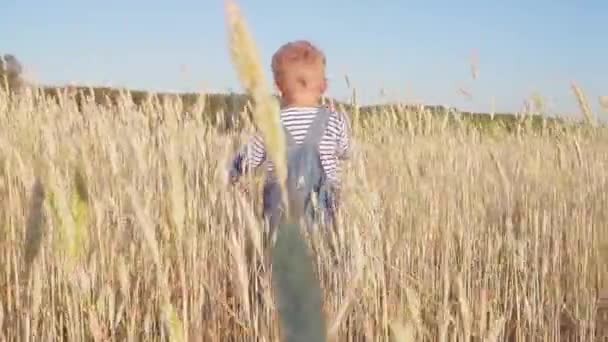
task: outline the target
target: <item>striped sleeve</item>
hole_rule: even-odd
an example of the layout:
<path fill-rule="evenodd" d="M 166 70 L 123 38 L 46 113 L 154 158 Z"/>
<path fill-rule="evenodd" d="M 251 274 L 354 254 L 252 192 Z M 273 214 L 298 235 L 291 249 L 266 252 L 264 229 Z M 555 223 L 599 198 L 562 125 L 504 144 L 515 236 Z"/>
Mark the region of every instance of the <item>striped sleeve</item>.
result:
<path fill-rule="evenodd" d="M 339 130 L 338 135 L 337 154 L 338 158 L 343 159 L 349 159 L 351 150 L 350 137 L 350 124 L 346 115 L 342 113 L 338 113 Z"/>
<path fill-rule="evenodd" d="M 233 167 L 237 170 L 239 174 L 245 174 L 250 172 L 262 165 L 266 158 L 266 153 L 265 146 L 262 136 L 255 134 L 250 140 L 238 154 L 235 159 L 233 163 Z"/>

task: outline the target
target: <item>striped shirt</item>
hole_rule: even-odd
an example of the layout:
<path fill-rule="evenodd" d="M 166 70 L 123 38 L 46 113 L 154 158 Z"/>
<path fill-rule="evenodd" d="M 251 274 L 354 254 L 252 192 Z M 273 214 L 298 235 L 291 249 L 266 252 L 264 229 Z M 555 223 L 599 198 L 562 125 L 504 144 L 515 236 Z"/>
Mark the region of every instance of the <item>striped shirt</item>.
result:
<path fill-rule="evenodd" d="M 322 165 L 328 180 L 331 184 L 339 188 L 340 186 L 340 160 L 347 159 L 350 149 L 350 129 L 347 117 L 342 113 L 331 111 L 325 132 L 319 144 L 319 152 Z M 318 108 L 314 107 L 292 107 L 281 110 L 280 117 L 284 127 L 291 135 L 296 143 L 300 144 L 306 136 L 309 127 L 317 115 Z M 254 135 L 243 151 L 236 158 L 242 158 L 241 163 L 244 172 L 258 168 L 266 161 L 269 174 L 272 175 L 273 167 L 272 162 L 266 159 L 266 152 L 263 138 L 259 135 Z"/>

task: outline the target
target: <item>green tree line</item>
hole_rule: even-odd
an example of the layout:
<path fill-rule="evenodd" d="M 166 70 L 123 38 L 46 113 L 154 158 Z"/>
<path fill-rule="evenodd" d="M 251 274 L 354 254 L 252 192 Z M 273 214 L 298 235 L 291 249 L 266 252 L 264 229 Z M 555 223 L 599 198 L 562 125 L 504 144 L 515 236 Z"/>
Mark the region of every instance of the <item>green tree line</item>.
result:
<path fill-rule="evenodd" d="M 225 129 L 237 129 L 241 126 L 239 118 L 241 111 L 248 115 L 247 104 L 250 100 L 246 95 L 238 93 L 210 93 L 202 95 L 198 93 L 178 93 L 180 94 L 121 89 L 106 87 L 92 87 L 74 86 L 56 87 L 45 86 L 36 88 L 41 98 L 61 103 L 61 99 L 67 97 L 73 99 L 81 111 L 85 103 L 93 103 L 98 106 L 116 107 L 119 103 L 130 102 L 137 108 L 152 103 L 163 105 L 168 101 L 179 101 L 183 114 L 190 116 L 200 116 L 213 125 L 220 125 Z M 461 118 L 470 125 L 482 128 L 487 127 L 493 127 L 499 125 L 509 130 L 514 130 L 521 122 L 521 118 L 515 114 L 507 113 L 499 113 L 492 115 L 486 113 L 456 112 Z M 22 66 L 15 56 L 8 54 L 0 55 L 0 78 L 3 89 L 13 93 L 21 89 L 24 84 L 21 76 L 22 72 Z M 388 111 L 396 111 L 399 120 L 405 120 L 404 113 L 415 113 L 419 111 L 416 107 L 404 105 L 372 105 L 356 107 L 361 119 L 372 119 L 377 116 Z M 548 122 L 559 122 L 559 119 L 551 118 L 547 119 L 539 115 L 533 115 L 527 118 L 528 124 L 539 128 Z M 442 106 L 424 106 L 426 112 L 436 115 L 447 115 L 447 109 Z M 351 104 L 329 99 L 337 107 L 351 112 L 356 108 Z M 204 109 L 199 112 L 201 96 L 204 96 Z"/>

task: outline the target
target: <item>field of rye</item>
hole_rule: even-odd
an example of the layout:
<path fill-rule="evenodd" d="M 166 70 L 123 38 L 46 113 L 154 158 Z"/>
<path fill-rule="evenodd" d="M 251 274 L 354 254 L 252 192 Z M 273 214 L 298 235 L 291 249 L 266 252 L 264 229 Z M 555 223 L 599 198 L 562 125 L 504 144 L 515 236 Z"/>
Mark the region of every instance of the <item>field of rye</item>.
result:
<path fill-rule="evenodd" d="M 246 129 L 227 132 L 209 124 L 200 117 L 183 115 L 180 101 L 160 103 L 152 100 L 137 108 L 126 97 L 114 108 L 97 105 L 94 100 L 77 103 L 65 95 L 50 101 L 28 91 L 14 98 L 0 91 L 0 341 L 279 341 L 282 335 L 269 256 L 260 220 L 260 175 L 251 176 L 236 187 L 226 185 L 226 167 L 235 150 L 251 133 L 255 124 L 272 140 L 276 155 L 281 153 L 275 121 L 267 118 L 276 108 L 267 97 L 245 28 L 234 14 L 230 22 L 233 58 L 245 89 L 257 100 L 251 116 L 242 114 Z M 550 121 L 532 128 L 524 117 L 515 131 L 500 126 L 474 127 L 455 116 L 442 116 L 395 106 L 365 117 L 349 111 L 354 139 L 352 159 L 344 164 L 344 201 L 337 229 L 304 234 L 323 293 L 324 329 L 330 341 L 527 341 L 592 340 L 602 327 L 597 302 L 607 285 L 608 231 L 608 129 L 594 124 L 583 95 L 574 88 L 587 124 L 567 124 Z M 206 105 L 202 95 L 196 112 Z"/>
<path fill-rule="evenodd" d="M 276 341 L 279 331 L 260 228 L 257 178 L 242 184 L 250 189 L 249 195 L 223 182 L 226 162 L 249 131 L 223 133 L 195 118 L 180 117 L 179 103 L 133 108 L 126 101 L 115 111 L 85 103 L 81 114 L 67 98 L 60 104 L 26 96 L 11 100 L 3 93 L 0 106 L 0 339 L 11 341 L 154 341 L 167 339 L 195 341 Z M 596 298 L 606 279 L 606 259 L 608 134 L 604 128 L 547 126 L 540 130 L 522 129 L 511 135 L 496 128 L 490 135 L 453 120 L 392 109 L 371 118 L 352 121 L 355 145 L 353 159 L 344 166 L 346 184 L 341 223 L 337 231 L 309 236 L 324 294 L 328 335 L 336 341 L 382 341 L 399 328 L 414 334 L 412 340 L 461 340 L 478 339 L 555 340 L 569 332 L 589 341 L 596 328 Z"/>

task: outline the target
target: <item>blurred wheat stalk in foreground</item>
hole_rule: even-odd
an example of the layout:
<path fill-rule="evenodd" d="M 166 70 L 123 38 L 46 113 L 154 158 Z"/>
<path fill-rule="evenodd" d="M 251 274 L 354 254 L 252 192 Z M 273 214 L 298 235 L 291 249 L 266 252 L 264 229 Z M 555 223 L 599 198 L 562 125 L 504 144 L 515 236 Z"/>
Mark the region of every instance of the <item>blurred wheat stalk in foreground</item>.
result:
<path fill-rule="evenodd" d="M 286 178 L 286 149 L 284 133 L 281 127 L 278 102 L 272 95 L 263 74 L 263 68 L 259 58 L 257 49 L 238 7 L 234 1 L 226 0 L 226 9 L 229 34 L 229 45 L 233 63 L 243 86 L 254 102 L 253 113 L 254 123 L 264 138 L 265 143 L 269 157 L 275 165 L 277 176 L 283 186 Z"/>
<path fill-rule="evenodd" d="M 278 228 L 276 244 L 272 250 L 273 276 L 278 310 L 282 324 L 284 340 L 289 342 L 304 341 L 324 342 L 326 338 L 326 328 L 322 308 L 322 294 L 315 273 L 313 261 L 308 251 L 308 245 L 303 241 L 298 224 L 293 224 L 300 218 L 293 218 L 288 214 L 289 222 L 284 219 Z M 271 95 L 267 87 L 254 43 L 237 6 L 233 1 L 228 0 L 226 3 L 229 28 L 229 39 L 233 62 L 243 85 L 254 101 L 253 111 L 255 124 L 263 135 L 267 152 L 275 167 L 284 194 L 282 199 L 288 213 L 285 180 L 287 176 L 286 155 L 286 144 L 280 120 L 278 103 Z"/>

